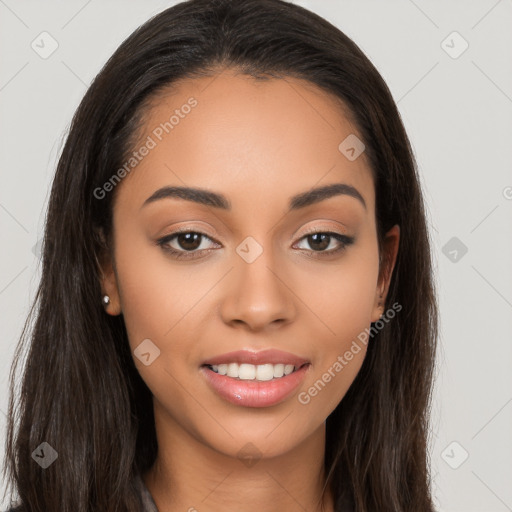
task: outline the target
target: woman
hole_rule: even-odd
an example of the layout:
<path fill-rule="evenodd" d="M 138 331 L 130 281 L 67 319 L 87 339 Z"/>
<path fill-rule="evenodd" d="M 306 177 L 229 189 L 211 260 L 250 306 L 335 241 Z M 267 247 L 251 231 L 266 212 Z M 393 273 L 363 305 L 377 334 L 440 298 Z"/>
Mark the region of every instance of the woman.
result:
<path fill-rule="evenodd" d="M 222 510 L 432 511 L 427 452 L 428 418 L 437 333 L 437 312 L 423 199 L 411 147 L 393 99 L 381 76 L 358 47 L 336 27 L 305 9 L 280 0 L 191 0 L 167 9 L 136 30 L 111 57 L 88 90 L 75 115 L 53 182 L 43 247 L 43 271 L 35 303 L 37 309 L 18 406 L 12 383 L 6 469 L 11 487 L 19 492 L 19 510 L 128 511 Z"/>

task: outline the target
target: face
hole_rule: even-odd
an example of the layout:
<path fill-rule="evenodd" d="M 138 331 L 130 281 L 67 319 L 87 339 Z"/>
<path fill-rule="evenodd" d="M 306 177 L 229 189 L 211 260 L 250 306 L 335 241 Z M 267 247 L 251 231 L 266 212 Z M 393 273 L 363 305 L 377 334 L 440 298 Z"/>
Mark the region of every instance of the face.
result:
<path fill-rule="evenodd" d="M 307 82 L 289 78 L 261 82 L 226 70 L 212 78 L 190 79 L 155 99 L 147 114 L 138 145 L 134 146 L 137 162 L 117 186 L 114 207 L 114 248 L 112 264 L 104 268 L 103 290 L 112 298 L 107 313 L 123 315 L 135 364 L 154 397 L 156 418 L 171 432 L 185 432 L 202 445 L 234 458 L 247 442 L 268 458 L 287 452 L 323 429 L 326 418 L 343 398 L 363 363 L 367 345 L 354 342 L 382 313 L 389 280 L 379 268 L 373 178 L 364 153 L 351 160 L 338 147 L 350 135 L 360 136 L 337 100 Z M 398 227 L 388 232 L 384 247 L 392 269 L 398 246 Z M 204 190 L 187 195 L 183 190 L 154 193 L 166 187 L 190 187 Z M 340 184 L 330 195 L 310 195 L 313 189 Z"/>

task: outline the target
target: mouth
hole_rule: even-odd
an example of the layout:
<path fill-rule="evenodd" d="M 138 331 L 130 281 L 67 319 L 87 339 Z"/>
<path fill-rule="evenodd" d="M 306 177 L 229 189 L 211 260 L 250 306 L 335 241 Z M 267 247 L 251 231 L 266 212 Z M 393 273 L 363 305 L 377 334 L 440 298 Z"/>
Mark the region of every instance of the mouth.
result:
<path fill-rule="evenodd" d="M 266 407 L 278 404 L 288 399 L 292 394 L 302 383 L 311 365 L 310 361 L 290 353 L 272 349 L 259 352 L 253 352 L 245 350 L 233 352 L 214 357 L 202 363 L 200 367 L 200 371 L 213 391 L 222 398 L 233 404 L 246 407 Z"/>

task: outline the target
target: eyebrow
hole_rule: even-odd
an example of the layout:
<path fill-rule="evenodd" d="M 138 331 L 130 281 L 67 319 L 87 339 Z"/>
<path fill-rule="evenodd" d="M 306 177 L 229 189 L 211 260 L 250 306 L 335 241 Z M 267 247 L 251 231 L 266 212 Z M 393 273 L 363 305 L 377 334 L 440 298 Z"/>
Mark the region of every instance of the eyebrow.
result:
<path fill-rule="evenodd" d="M 203 205 L 230 211 L 231 209 L 231 203 L 223 194 L 204 189 L 194 187 L 166 186 L 155 191 L 151 196 L 146 199 L 141 208 L 160 199 L 169 198 L 176 198 L 194 202 Z M 357 189 L 351 185 L 340 183 L 337 183 L 315 188 L 293 196 L 289 199 L 288 210 L 290 212 L 315 204 L 332 197 L 340 195 L 345 195 L 357 199 L 366 209 L 367 207 L 364 199 Z"/>

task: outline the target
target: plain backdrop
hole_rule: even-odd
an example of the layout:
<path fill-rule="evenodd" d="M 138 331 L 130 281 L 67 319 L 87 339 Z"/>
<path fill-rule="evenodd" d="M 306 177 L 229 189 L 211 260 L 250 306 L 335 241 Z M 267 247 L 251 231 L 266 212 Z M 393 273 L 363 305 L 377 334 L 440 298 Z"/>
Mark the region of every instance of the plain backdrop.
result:
<path fill-rule="evenodd" d="M 512 512 L 512 344 L 512 156 L 511 149 L 512 123 L 512 2 L 508 0 L 457 1 L 435 0 L 354 1 L 317 0 L 295 2 L 323 16 L 353 39 L 381 72 L 397 103 L 417 159 L 429 214 L 441 314 L 441 337 L 432 417 L 430 450 L 436 503 L 441 512 Z M 14 350 L 40 277 L 38 242 L 42 235 L 50 184 L 70 120 L 89 84 L 113 51 L 134 29 L 155 14 L 178 2 L 152 1 L 30 1 L 0 0 L 0 309 L 1 313 L 0 338 L 0 455 L 3 461 L 9 373 Z M 40 55 L 51 50 L 58 45 L 51 55 Z"/>

